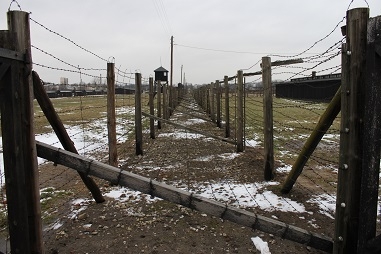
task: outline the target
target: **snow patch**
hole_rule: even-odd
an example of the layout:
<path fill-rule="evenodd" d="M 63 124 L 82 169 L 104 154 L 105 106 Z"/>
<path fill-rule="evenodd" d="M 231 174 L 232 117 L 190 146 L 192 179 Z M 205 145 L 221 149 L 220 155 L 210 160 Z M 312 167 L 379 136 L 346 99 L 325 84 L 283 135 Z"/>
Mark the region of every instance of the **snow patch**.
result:
<path fill-rule="evenodd" d="M 264 241 L 259 237 L 255 237 L 251 238 L 251 239 L 255 246 L 258 251 L 262 254 L 271 254 L 270 249 L 269 251 L 268 243 Z"/>

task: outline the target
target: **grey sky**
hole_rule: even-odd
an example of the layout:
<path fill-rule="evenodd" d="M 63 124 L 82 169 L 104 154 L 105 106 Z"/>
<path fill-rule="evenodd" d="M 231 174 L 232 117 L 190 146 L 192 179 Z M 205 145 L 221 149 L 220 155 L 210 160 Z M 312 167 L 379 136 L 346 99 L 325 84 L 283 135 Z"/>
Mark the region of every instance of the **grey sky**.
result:
<path fill-rule="evenodd" d="M 83 0 L 79 1 L 69 0 L 61 1 L 35 0 L 31 1 L 17 0 L 23 10 L 32 13 L 31 18 L 52 30 L 68 38 L 105 59 L 115 56 L 115 65 L 123 71 L 132 72 L 141 72 L 143 77 L 148 77 L 153 74 L 153 70 L 161 65 L 169 70 L 170 66 L 170 35 L 174 36 L 175 45 L 174 50 L 174 83 L 180 82 L 180 69 L 182 64 L 188 81 L 195 84 L 209 83 L 226 75 L 234 75 L 238 69 L 245 69 L 250 67 L 267 54 L 292 55 L 303 51 L 332 31 L 345 15 L 350 0 L 270 0 L 266 1 L 246 0 L 195 0 L 189 1 L 179 0 L 97 1 Z M 67 41 L 31 22 L 32 44 L 75 66 L 83 68 L 106 68 L 106 62 L 76 47 Z M 63 72 L 34 66 L 44 81 L 59 83 L 59 77 L 69 77 L 69 83 L 78 83 L 81 76 L 77 73 Z M 69 69 L 75 69 L 37 50 L 33 50 L 33 62 L 48 66 Z M 322 53 L 342 38 L 339 28 L 332 35 L 314 47 L 307 53 Z M 11 1 L 1 1 L 0 6 L 0 19 L 1 29 L 6 29 L 6 12 Z M 368 0 L 371 16 L 381 15 L 381 0 Z M 274 71 L 274 78 L 286 79 L 293 75 L 288 72 L 297 72 L 298 69 Z M 340 65 L 340 56 L 324 65 L 317 67 L 323 69 Z M 357 0 L 352 3 L 351 8 L 368 6 L 365 1 Z M 209 49 L 251 53 L 237 53 L 206 50 L 184 47 L 180 45 Z M 93 76 L 106 75 L 105 71 L 83 71 Z M 83 81 L 88 82 L 95 78 L 82 75 Z M 128 82 L 127 78 L 119 76 L 117 82 Z M 258 64 L 247 71 L 259 71 Z M 19 9 L 13 2 L 11 10 Z M 271 60 L 279 60 L 283 58 L 273 56 Z"/>

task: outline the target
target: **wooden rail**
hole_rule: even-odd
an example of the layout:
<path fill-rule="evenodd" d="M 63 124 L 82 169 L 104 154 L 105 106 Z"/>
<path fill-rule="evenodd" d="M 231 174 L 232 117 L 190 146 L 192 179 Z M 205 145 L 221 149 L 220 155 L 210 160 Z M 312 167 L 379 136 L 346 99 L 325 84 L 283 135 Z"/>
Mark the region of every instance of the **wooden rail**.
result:
<path fill-rule="evenodd" d="M 190 192 L 185 191 L 166 184 L 114 167 L 84 157 L 37 141 L 37 152 L 38 156 L 58 164 L 66 166 L 83 173 L 104 179 L 113 183 L 147 194 L 158 197 L 173 203 L 179 204 L 192 209 L 220 218 L 231 221 L 240 225 L 266 232 L 296 242 L 307 245 L 320 250 L 331 252 L 333 247 L 333 243 L 331 239 L 325 236 L 312 233 L 300 228 L 269 218 L 215 201 Z"/>

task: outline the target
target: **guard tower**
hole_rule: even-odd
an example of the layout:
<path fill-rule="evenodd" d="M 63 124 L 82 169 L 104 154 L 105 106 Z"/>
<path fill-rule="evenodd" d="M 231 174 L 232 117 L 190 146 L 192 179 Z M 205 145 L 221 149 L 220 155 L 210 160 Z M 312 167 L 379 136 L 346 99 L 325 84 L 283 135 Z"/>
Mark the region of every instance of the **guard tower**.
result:
<path fill-rule="evenodd" d="M 160 67 L 155 70 L 154 69 L 155 75 L 155 81 L 159 81 L 160 80 L 162 82 L 168 82 L 168 71 L 164 68 L 162 66 Z"/>

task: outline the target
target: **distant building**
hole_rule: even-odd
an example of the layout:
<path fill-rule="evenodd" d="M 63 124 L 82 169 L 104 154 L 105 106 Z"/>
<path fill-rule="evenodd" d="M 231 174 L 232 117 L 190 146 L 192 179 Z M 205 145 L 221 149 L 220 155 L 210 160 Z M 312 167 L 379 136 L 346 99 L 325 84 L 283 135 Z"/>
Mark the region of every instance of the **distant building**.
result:
<path fill-rule="evenodd" d="M 68 85 L 68 78 L 62 77 L 60 79 L 60 85 Z"/>

